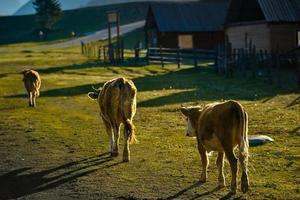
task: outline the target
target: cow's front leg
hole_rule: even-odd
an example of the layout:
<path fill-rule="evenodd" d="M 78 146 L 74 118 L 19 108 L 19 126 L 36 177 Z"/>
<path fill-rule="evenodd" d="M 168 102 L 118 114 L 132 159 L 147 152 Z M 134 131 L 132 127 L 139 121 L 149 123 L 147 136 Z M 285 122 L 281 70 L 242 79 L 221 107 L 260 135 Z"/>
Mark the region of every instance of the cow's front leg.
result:
<path fill-rule="evenodd" d="M 33 106 L 32 99 L 32 92 L 28 92 L 29 103 L 29 107 L 32 107 Z"/>
<path fill-rule="evenodd" d="M 114 124 L 113 127 L 113 141 L 112 152 L 112 156 L 118 156 L 119 154 L 119 145 L 120 129 L 120 125 L 118 125 Z"/>
<path fill-rule="evenodd" d="M 206 150 L 205 149 L 201 143 L 199 141 L 198 143 L 198 150 L 201 158 L 202 166 L 202 173 L 200 178 L 200 182 L 203 183 L 205 183 L 207 179 L 207 170 L 209 162 Z"/>
<path fill-rule="evenodd" d="M 36 94 L 34 92 L 32 99 L 32 107 L 36 107 Z"/>
<path fill-rule="evenodd" d="M 224 159 L 224 152 L 219 152 L 218 155 L 216 162 L 217 167 L 219 172 L 218 179 L 218 186 L 221 187 L 225 187 L 225 180 L 223 171 Z"/>

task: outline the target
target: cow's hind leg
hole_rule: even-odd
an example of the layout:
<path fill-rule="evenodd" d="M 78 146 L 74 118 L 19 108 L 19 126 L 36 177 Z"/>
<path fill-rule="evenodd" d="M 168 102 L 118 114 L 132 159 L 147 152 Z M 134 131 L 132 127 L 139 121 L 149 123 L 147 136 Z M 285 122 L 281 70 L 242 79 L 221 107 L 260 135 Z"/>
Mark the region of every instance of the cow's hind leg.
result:
<path fill-rule="evenodd" d="M 224 187 L 225 185 L 225 181 L 223 169 L 224 161 L 224 154 L 223 152 L 219 152 L 218 155 L 216 162 L 217 167 L 219 172 L 218 179 L 218 186 L 220 187 Z"/>
<path fill-rule="evenodd" d="M 33 96 L 32 92 L 28 92 L 29 103 L 29 107 L 32 107 L 33 105 L 33 104 L 32 100 Z"/>
<path fill-rule="evenodd" d="M 128 162 L 130 159 L 130 148 L 129 150 L 130 137 L 133 133 L 132 134 L 133 129 L 133 125 L 127 121 L 126 121 L 124 125 L 124 143 L 123 160 L 124 162 Z"/>
<path fill-rule="evenodd" d="M 202 171 L 201 175 L 200 180 L 201 183 L 205 183 L 207 179 L 207 170 L 209 162 L 206 150 L 205 149 L 202 144 L 198 142 L 198 150 L 201 158 L 202 166 Z"/>
<path fill-rule="evenodd" d="M 116 156 L 113 152 L 115 143 L 114 140 L 114 135 L 112 130 L 112 126 L 111 126 L 110 122 L 109 122 L 103 118 L 102 117 L 103 121 L 104 125 L 105 125 L 106 131 L 110 139 L 111 155 L 112 156 Z"/>
<path fill-rule="evenodd" d="M 241 154 L 239 158 L 239 161 L 242 169 L 241 184 L 241 189 L 243 193 L 246 193 L 248 191 L 249 183 L 247 169 L 248 156 L 247 154 L 245 155 Z"/>
<path fill-rule="evenodd" d="M 35 92 L 34 91 L 32 98 L 32 107 L 36 107 L 36 96 L 37 96 Z"/>
<path fill-rule="evenodd" d="M 112 150 L 112 156 L 118 156 L 119 154 L 119 145 L 120 129 L 120 125 L 114 124 L 113 126 L 113 130 L 114 142 Z"/>
<path fill-rule="evenodd" d="M 229 150 L 230 149 L 225 149 L 225 153 L 228 160 L 230 164 L 231 170 L 231 177 L 232 175 L 231 184 L 231 193 L 235 194 L 236 193 L 237 185 L 237 159 L 234 154 L 233 149 Z"/>

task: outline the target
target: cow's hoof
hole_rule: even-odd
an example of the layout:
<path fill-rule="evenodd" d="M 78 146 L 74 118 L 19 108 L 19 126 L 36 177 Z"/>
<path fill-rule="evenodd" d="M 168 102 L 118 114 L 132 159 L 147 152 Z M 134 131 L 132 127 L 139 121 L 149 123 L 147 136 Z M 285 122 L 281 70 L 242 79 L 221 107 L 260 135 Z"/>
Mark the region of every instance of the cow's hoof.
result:
<path fill-rule="evenodd" d="M 201 176 L 199 180 L 200 183 L 205 183 L 206 181 L 206 175 L 202 174 L 201 175 Z"/>
<path fill-rule="evenodd" d="M 231 195 L 235 195 L 236 193 L 236 187 L 234 190 L 232 187 L 229 193 Z"/>
<path fill-rule="evenodd" d="M 119 152 L 111 152 L 111 157 L 117 157 L 119 154 Z"/>
<path fill-rule="evenodd" d="M 224 188 L 226 185 L 224 181 L 219 181 L 218 184 L 218 188 Z"/>
<path fill-rule="evenodd" d="M 248 177 L 244 175 L 242 175 L 242 176 L 241 180 L 242 178 L 241 183 L 241 189 L 243 193 L 246 193 L 248 190 L 249 186 Z"/>
<path fill-rule="evenodd" d="M 206 183 L 206 178 L 201 177 L 199 180 L 199 183 Z"/>

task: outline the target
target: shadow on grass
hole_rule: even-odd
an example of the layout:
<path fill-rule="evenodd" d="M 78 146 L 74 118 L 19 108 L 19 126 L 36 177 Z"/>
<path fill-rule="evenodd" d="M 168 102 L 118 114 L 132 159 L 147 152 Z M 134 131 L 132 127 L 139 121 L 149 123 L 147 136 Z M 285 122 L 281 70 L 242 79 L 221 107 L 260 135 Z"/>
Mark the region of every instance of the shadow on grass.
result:
<path fill-rule="evenodd" d="M 80 177 L 88 175 L 98 170 L 112 167 L 121 163 L 121 162 L 106 164 L 113 160 L 108 152 L 100 155 L 77 161 L 68 163 L 54 168 L 38 172 L 30 173 L 25 173 L 32 168 L 23 168 L 11 171 L 7 173 L 0 176 L 0 194 L 1 200 L 13 199 L 25 196 L 31 194 L 51 189 L 59 186 L 63 184 L 67 183 Z"/>
<path fill-rule="evenodd" d="M 78 64 L 69 65 L 65 66 L 54 67 L 50 67 L 45 69 L 39 69 L 38 72 L 44 74 L 57 73 L 61 72 L 68 73 L 63 71 L 67 70 L 77 70 L 93 68 L 103 68 L 108 67 L 106 68 L 115 67 L 132 67 L 136 66 L 137 67 L 141 67 L 146 66 L 147 63 L 143 61 L 135 62 L 134 59 L 128 59 L 122 64 L 111 64 L 95 60 L 93 61 L 89 61 L 84 63 Z"/>
<path fill-rule="evenodd" d="M 138 103 L 138 107 L 155 107 L 170 104 L 190 102 L 201 101 L 216 101 L 233 99 L 240 100 L 254 100 L 266 98 L 266 97 L 271 98 L 277 94 L 283 92 L 260 81 L 252 81 L 226 78 L 215 74 L 210 68 L 202 69 L 190 68 L 155 76 L 147 76 L 134 79 L 134 81 L 139 91 L 168 90 L 180 89 L 186 91 L 178 92 L 173 91 L 170 95 L 152 98 Z"/>
<path fill-rule="evenodd" d="M 105 83 L 101 83 L 99 84 L 88 84 L 71 87 L 67 87 L 63 88 L 53 89 L 45 91 L 41 91 L 40 94 L 41 97 L 54 97 L 69 96 L 73 96 L 86 94 L 87 96 L 88 92 L 93 91 L 92 87 L 97 88 L 103 85 Z M 27 94 L 20 94 L 16 95 L 7 96 L 4 98 L 18 98 L 27 97 Z"/>
<path fill-rule="evenodd" d="M 202 183 L 198 182 L 194 184 L 180 191 L 179 191 L 173 195 L 163 199 L 164 200 L 171 200 L 180 198 L 184 193 L 188 192 L 188 191 L 201 186 L 204 184 Z M 215 187 L 215 188 L 209 191 L 203 192 L 205 193 L 198 194 L 191 198 L 189 199 L 196 199 L 210 195 L 217 191 L 221 189 L 220 187 Z"/>
<path fill-rule="evenodd" d="M 38 72 L 41 73 L 47 74 L 52 73 L 56 73 L 63 72 L 65 70 L 77 70 L 91 68 L 101 67 L 105 67 L 108 65 L 102 64 L 100 66 L 99 62 L 95 61 L 88 61 L 88 62 L 80 64 L 68 65 L 66 66 L 52 67 L 44 69 L 39 69 Z"/>
<path fill-rule="evenodd" d="M 293 100 L 290 104 L 287 105 L 287 108 L 295 106 L 300 104 L 300 96 L 297 97 L 297 98 Z"/>
<path fill-rule="evenodd" d="M 224 78 L 216 74 L 209 68 L 187 68 L 168 72 L 166 67 L 165 73 L 161 74 L 144 76 L 133 79 L 134 82 L 139 92 L 154 91 L 175 90 L 185 90 L 183 91 L 172 91 L 167 95 L 153 98 L 138 102 L 138 107 L 153 107 L 171 104 L 201 101 L 216 101 L 232 99 L 241 100 L 249 100 L 249 101 L 267 98 L 267 100 L 280 93 L 286 92 L 275 88 L 260 81 L 254 81 Z M 75 96 L 78 95 L 87 94 L 92 88 L 92 86 L 98 87 L 103 85 L 105 83 L 100 83 L 96 85 L 92 84 L 79 85 L 77 86 L 54 89 L 41 92 L 41 97 Z M 120 76 L 119 71 L 111 68 L 112 72 Z M 14 95 L 8 97 L 22 97 L 25 95 Z M 48 70 L 54 70 L 55 73 L 57 69 L 53 68 Z M 298 103 L 298 98 L 295 103 Z"/>

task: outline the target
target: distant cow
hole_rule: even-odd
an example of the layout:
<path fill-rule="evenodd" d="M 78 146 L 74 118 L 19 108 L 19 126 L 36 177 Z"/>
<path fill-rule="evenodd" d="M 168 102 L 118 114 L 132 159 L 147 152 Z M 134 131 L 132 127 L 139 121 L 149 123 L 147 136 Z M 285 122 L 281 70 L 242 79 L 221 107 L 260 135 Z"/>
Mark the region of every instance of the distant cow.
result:
<path fill-rule="evenodd" d="M 28 69 L 22 72 L 23 76 L 23 81 L 28 94 L 29 100 L 29 106 L 32 107 L 36 107 L 36 96 L 37 98 L 40 94 L 39 90 L 41 85 L 41 79 L 38 73 L 39 72 L 37 72 L 33 70 Z"/>
<path fill-rule="evenodd" d="M 187 136 L 196 136 L 198 144 L 198 148 L 201 158 L 203 170 L 200 180 L 202 182 L 206 182 L 207 176 L 207 169 L 209 161 L 207 154 L 211 151 L 218 151 L 218 157 L 216 162 L 219 172 L 218 180 L 220 188 L 225 186 L 225 181 L 223 171 L 223 166 L 224 152 L 230 164 L 232 176 L 231 185 L 231 192 L 236 194 L 237 184 L 237 159 L 234 153 L 234 148 L 238 145 L 240 154 L 239 156 L 239 160 L 242 169 L 241 184 L 241 189 L 244 193 L 248 191 L 248 186 L 249 186 L 247 170 L 248 154 L 248 140 L 247 136 L 248 128 L 248 119 L 247 114 L 241 104 L 235 101 L 229 101 L 222 103 L 208 104 L 202 108 L 200 107 L 182 107 L 181 111 L 187 118 Z"/>
<path fill-rule="evenodd" d="M 124 126 L 124 139 L 125 143 L 123 155 L 123 161 L 128 162 L 130 159 L 129 143 L 134 142 L 135 140 L 134 126 L 132 122 L 134 116 L 136 112 L 136 99 L 137 89 L 132 81 L 124 78 L 119 78 L 106 82 L 103 87 L 103 88 L 94 92 L 89 92 L 88 95 L 91 99 L 97 99 L 99 104 L 100 110 L 100 114 L 104 123 L 107 132 L 110 137 L 111 149 L 111 156 L 118 156 L 119 152 L 118 150 L 120 130 L 120 125 L 123 124 Z"/>

